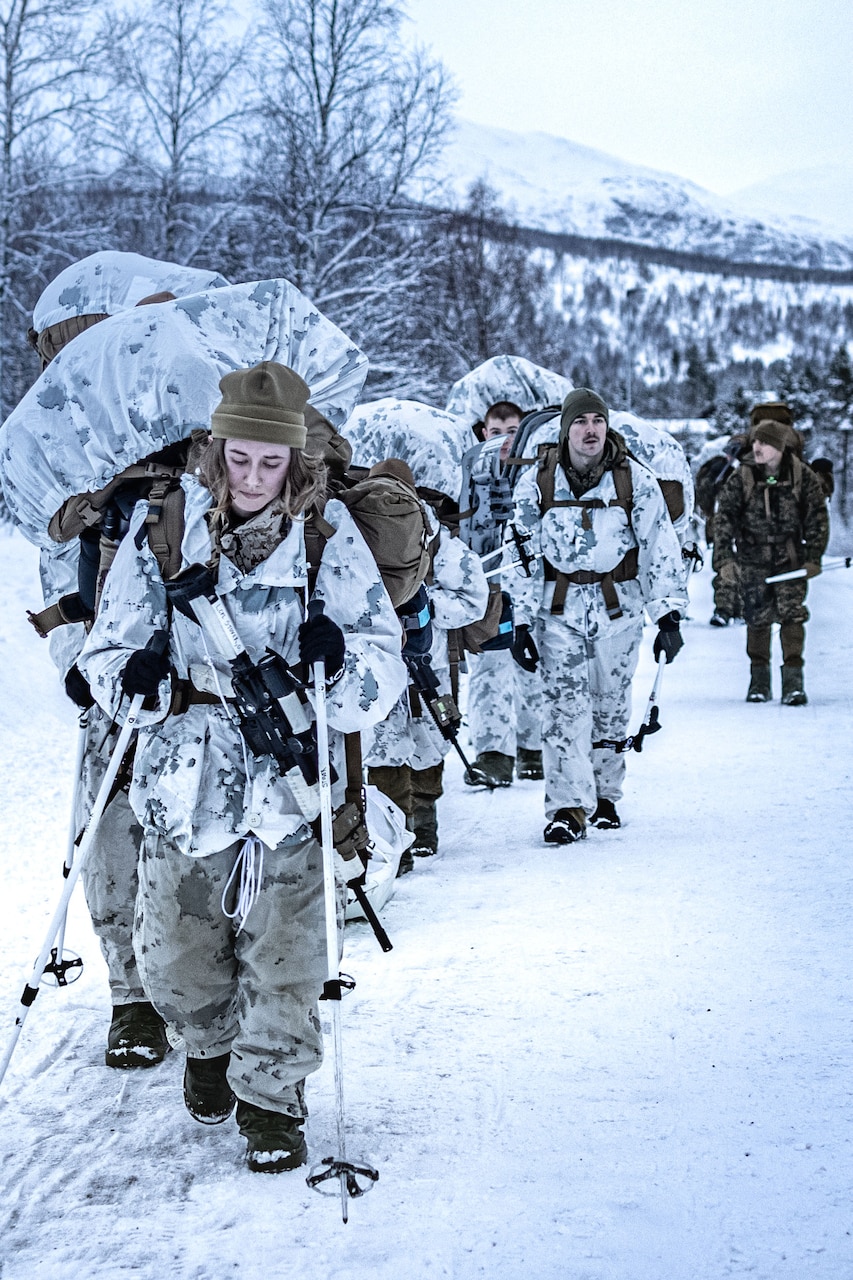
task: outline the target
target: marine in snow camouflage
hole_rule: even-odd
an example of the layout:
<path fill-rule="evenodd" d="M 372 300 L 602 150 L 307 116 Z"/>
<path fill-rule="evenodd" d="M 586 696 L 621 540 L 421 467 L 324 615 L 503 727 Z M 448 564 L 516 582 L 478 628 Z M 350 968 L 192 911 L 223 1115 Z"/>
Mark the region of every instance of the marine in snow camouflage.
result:
<path fill-rule="evenodd" d="M 602 573 L 612 570 L 634 546 L 638 551 L 638 578 L 615 584 L 623 616 L 609 618 L 600 584 L 568 584 L 564 611 L 560 616 L 549 613 L 555 583 L 546 581 L 541 557 L 536 559 L 529 579 L 517 568 L 507 583 L 514 600 L 516 625 L 529 625 L 541 655 L 543 764 L 546 782 L 546 816 L 550 819 L 560 807 L 579 807 L 591 814 L 598 798 L 620 799 L 626 758 L 610 749 L 592 750 L 593 740 L 625 737 L 630 711 L 631 679 L 635 671 L 645 608 L 653 622 L 674 610 L 686 610 L 681 551 L 657 481 L 645 467 L 629 458 L 633 489 L 633 507 L 630 523 L 623 507 L 606 505 L 617 499 L 612 470 L 606 470 L 598 484 L 583 495 L 586 500 L 601 499 L 605 507 L 586 510 L 590 529 L 583 529 L 583 511 L 576 506 L 553 507 L 542 516 L 535 467 L 521 477 L 515 492 L 515 522 L 529 536 L 531 553 L 542 553 L 554 567 L 568 574 L 581 570 Z M 554 499 L 568 502 L 574 498 L 562 467 L 556 467 Z"/>
<path fill-rule="evenodd" d="M 488 603 L 488 585 L 479 558 L 458 538 L 453 537 L 442 527 L 433 567 L 432 580 L 427 586 L 433 613 L 432 664 L 442 690 L 450 693 L 450 669 L 447 632 L 482 618 Z M 410 765 L 413 769 L 422 770 L 441 763 L 451 745 L 441 734 L 421 698 L 421 715 L 412 716 L 408 689 L 393 707 L 387 717 L 362 735 L 364 761 L 370 767 Z M 438 522 L 429 507 L 424 505 L 433 538 L 439 529 Z"/>
<path fill-rule="evenodd" d="M 27 538 L 41 547 L 51 546 L 47 529 L 51 517 L 70 496 L 98 490 L 132 463 L 190 435 L 194 428 L 209 429 L 211 413 L 220 400 L 219 379 L 226 373 L 271 359 L 294 369 L 309 384 L 311 403 L 335 425 L 342 425 L 362 389 L 367 370 L 367 357 L 286 280 L 268 280 L 213 289 L 165 303 L 123 311 L 79 335 L 54 359 L 0 428 L 0 479 L 9 510 Z"/>
<path fill-rule="evenodd" d="M 352 466 L 368 468 L 389 458 L 403 459 L 411 469 L 417 486 L 435 490 L 459 502 L 462 479 L 461 463 L 464 452 L 470 445 L 470 434 L 461 421 L 450 414 L 416 401 L 388 397 L 359 405 L 340 430 L 353 447 Z"/>
<path fill-rule="evenodd" d="M 488 409 L 498 401 L 506 400 L 519 406 L 524 414 L 551 405 L 561 404 L 565 397 L 573 388 L 571 381 L 563 376 L 539 366 L 520 356 L 503 354 L 487 360 L 466 374 L 453 385 L 447 403 L 447 411 L 462 419 L 469 429 L 483 420 Z"/>
<path fill-rule="evenodd" d="M 146 831 L 153 829 L 168 837 L 183 854 L 198 857 L 215 852 L 252 832 L 271 848 L 300 832 L 319 814 L 319 796 L 306 814 L 271 758 L 250 755 L 240 733 L 219 705 L 192 704 L 183 715 L 166 719 L 170 697 L 169 680 L 162 681 L 155 710 L 143 711 L 129 802 Z M 400 655 L 400 625 L 365 542 L 345 508 L 334 499 L 326 505 L 325 517 L 337 531 L 325 544 L 314 591 L 345 635 L 346 653 L 343 675 L 328 691 L 327 711 L 341 788 L 344 777 L 341 734 L 364 729 L 386 716 L 405 686 L 406 674 Z M 127 704 L 119 680 L 130 653 L 144 647 L 157 629 L 170 628 L 170 660 L 179 677 L 191 679 L 197 688 L 213 693 L 216 686 L 199 626 L 175 610 L 169 618 L 162 577 L 146 539 L 138 549 L 133 540 L 145 517 L 146 505 L 140 503 L 108 576 L 98 616 L 78 661 L 97 701 L 120 721 Z M 257 661 L 270 647 L 290 663 L 298 661 L 297 629 L 304 616 L 302 600 L 307 578 L 302 522 L 294 521 L 286 537 L 259 566 L 243 575 L 224 553 L 219 560 L 217 589 L 251 658 Z M 186 520 L 182 546 L 183 565 L 208 562 L 213 549 L 205 518 L 212 497 L 192 476 L 185 476 Z M 226 696 L 230 688 L 228 660 L 213 647 L 211 657 Z"/>

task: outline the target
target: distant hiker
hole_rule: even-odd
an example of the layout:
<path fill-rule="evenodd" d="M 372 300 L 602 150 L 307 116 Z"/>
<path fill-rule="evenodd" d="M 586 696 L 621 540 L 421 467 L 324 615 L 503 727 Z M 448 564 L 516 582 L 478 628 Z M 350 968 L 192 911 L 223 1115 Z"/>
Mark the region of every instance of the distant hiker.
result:
<path fill-rule="evenodd" d="M 696 504 L 705 520 L 705 541 L 710 548 L 714 541 L 714 520 L 719 494 L 728 477 L 738 464 L 739 457 L 748 450 L 747 435 L 739 434 L 731 437 L 720 452 L 707 459 L 698 470 L 695 479 L 695 492 Z M 710 619 L 710 625 L 718 628 L 727 626 L 731 621 L 742 617 L 742 604 L 737 581 L 723 581 L 717 573 L 712 580 L 714 610 Z"/>
<path fill-rule="evenodd" d="M 236 715 L 237 671 L 219 637 L 180 610 L 173 577 L 168 592 L 145 528 L 145 503 L 138 506 L 106 581 L 101 608 L 80 659 L 80 668 L 106 713 L 121 720 L 128 695 L 146 695 L 129 801 L 144 831 L 135 945 L 142 979 L 151 1002 L 187 1043 L 183 1098 L 191 1115 L 203 1124 L 223 1123 L 235 1108 L 250 1170 L 273 1173 L 296 1167 L 306 1160 L 304 1080 L 321 1065 L 322 1045 L 317 1002 L 327 973 L 322 855 L 312 827 L 319 813 L 319 793 L 294 764 L 286 770 Z M 320 659 L 326 664 L 328 717 L 339 788 L 345 775 L 342 734 L 362 730 L 386 715 L 405 685 L 400 626 L 372 555 L 343 504 L 331 499 L 322 512 L 329 527 L 311 597 L 326 609 L 305 622 L 309 580 L 303 517 L 325 492 L 325 466 L 305 451 L 308 386 L 293 370 L 273 362 L 226 374 L 198 474 L 181 478 L 185 502 L 181 568 L 208 566 L 215 580 L 214 603 L 222 602 L 250 663 L 270 662 L 285 675 L 300 662 L 303 676 Z M 170 636 L 162 659 L 145 646 L 162 629 Z M 296 724 L 283 745 L 292 753 Z"/>
<path fill-rule="evenodd" d="M 714 568 L 724 581 L 738 581 L 743 596 L 751 674 L 747 702 L 771 701 L 771 628 L 779 623 L 783 663 L 781 701 L 786 705 L 804 705 L 807 701 L 803 677 L 807 582 L 806 577 L 768 585 L 766 578 L 805 566 L 807 579 L 819 574 L 830 531 L 826 499 L 817 475 L 797 457 L 798 432 L 777 417 L 758 421 L 750 430 L 751 453 L 728 479 L 719 497 L 715 528 Z"/>
<path fill-rule="evenodd" d="M 615 805 L 622 795 L 625 754 L 599 742 L 624 739 L 630 714 L 631 682 L 637 664 L 645 609 L 658 626 L 653 652 L 671 662 L 682 646 L 679 623 L 686 604 L 681 549 L 658 482 L 648 469 L 627 456 L 622 438 L 609 428 L 608 406 L 592 389 L 580 388 L 570 392 L 563 402 L 558 443 L 541 449 L 539 467 L 530 467 L 516 487 L 515 522 L 531 538 L 530 551 L 540 555 L 530 579 L 517 572 L 511 586 L 516 609 L 516 637 L 513 653 L 519 663 L 541 671 L 543 694 L 543 759 L 545 778 L 546 843 L 568 844 L 586 837 L 587 820 L 605 829 L 621 825 Z"/>

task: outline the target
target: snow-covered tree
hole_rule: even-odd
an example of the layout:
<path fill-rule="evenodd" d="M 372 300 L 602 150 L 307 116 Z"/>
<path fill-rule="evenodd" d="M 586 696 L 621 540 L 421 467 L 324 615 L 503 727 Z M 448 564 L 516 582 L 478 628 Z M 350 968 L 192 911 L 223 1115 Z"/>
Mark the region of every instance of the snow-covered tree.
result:
<path fill-rule="evenodd" d="M 37 368 L 24 343 L 32 302 L 53 267 L 61 263 L 71 243 L 85 244 L 86 212 L 77 204 L 70 218 L 68 190 L 79 177 L 72 144 L 75 130 L 98 99 L 96 71 L 104 45 L 96 23 L 95 4 L 85 0 L 7 0 L 0 9 L 0 408 L 4 417 Z"/>
<path fill-rule="evenodd" d="M 265 23 L 259 41 L 258 83 L 262 94 L 251 188 L 262 209 L 256 260 L 272 274 L 284 274 L 305 291 L 321 309 L 370 350 L 374 373 L 390 388 L 405 376 L 410 354 L 402 349 L 406 316 L 415 308 L 423 269 L 422 211 L 418 206 L 430 168 L 447 131 L 453 94 L 442 67 L 422 52 L 405 48 L 401 35 L 402 5 L 376 0 L 263 0 Z"/>
<path fill-rule="evenodd" d="M 125 221 L 134 220 L 136 236 L 134 247 L 153 256 L 189 264 L 202 254 L 235 204 L 235 192 L 224 193 L 222 177 L 235 171 L 246 114 L 245 42 L 229 38 L 222 23 L 228 11 L 221 0 L 150 0 L 133 13 L 133 28 L 113 39 L 110 66 L 112 89 L 108 111 L 102 115 L 99 141 L 118 161 L 118 170 L 111 179 L 113 190 L 124 191 L 129 202 L 122 211 Z"/>

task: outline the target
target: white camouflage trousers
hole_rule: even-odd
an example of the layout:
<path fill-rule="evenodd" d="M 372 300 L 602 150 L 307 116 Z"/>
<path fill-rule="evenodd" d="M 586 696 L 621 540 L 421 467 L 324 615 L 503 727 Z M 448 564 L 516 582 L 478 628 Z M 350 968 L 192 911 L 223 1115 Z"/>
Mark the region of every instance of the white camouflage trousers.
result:
<path fill-rule="evenodd" d="M 539 673 L 527 673 L 514 660 L 508 649 L 466 656 L 469 671 L 467 713 L 470 740 L 476 755 L 491 751 L 515 757 L 518 749 L 539 750 L 541 746 L 542 693 Z"/>
<path fill-rule="evenodd" d="M 139 966 L 148 996 L 163 1018 L 183 1036 L 189 1057 L 210 1058 L 231 1052 L 228 1080 L 238 1098 L 265 1109 L 295 1116 L 306 1115 L 303 1080 L 321 1065 L 323 1050 L 317 1003 L 327 975 L 322 850 L 314 838 L 285 840 L 274 849 L 265 848 L 259 895 L 251 907 L 242 929 L 222 911 L 221 900 L 243 841 L 200 859 L 185 856 L 162 833 L 147 831 L 144 839 L 134 937 Z"/>
<path fill-rule="evenodd" d="M 85 895 L 93 926 L 107 965 L 111 998 L 114 1005 L 147 1001 L 138 970 L 132 942 L 132 931 L 138 883 L 137 869 L 143 832 L 130 806 L 125 791 L 119 791 L 105 811 L 92 841 L 82 874 Z M 107 718 L 93 708 L 89 710 L 82 778 L 75 819 L 79 832 L 87 824 L 94 800 L 118 739 L 115 731 L 107 733 Z"/>
<path fill-rule="evenodd" d="M 616 801 L 621 797 L 627 756 L 608 748 L 594 750 L 591 743 L 603 739 L 618 739 L 626 737 L 631 708 L 631 682 L 636 669 L 642 635 L 642 618 L 632 621 L 629 626 L 593 641 L 570 628 L 559 616 L 539 614 L 534 632 L 540 655 L 543 707 L 542 732 L 546 819 L 551 820 L 559 808 L 579 807 L 592 814 L 600 797 Z"/>

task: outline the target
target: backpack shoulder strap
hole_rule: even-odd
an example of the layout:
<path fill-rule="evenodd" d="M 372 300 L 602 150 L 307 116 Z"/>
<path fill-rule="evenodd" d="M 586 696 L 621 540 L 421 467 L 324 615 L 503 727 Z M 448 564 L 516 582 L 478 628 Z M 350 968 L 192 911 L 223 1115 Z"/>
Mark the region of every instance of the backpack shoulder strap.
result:
<path fill-rule="evenodd" d="M 326 520 L 320 509 L 314 507 L 307 513 L 304 525 L 304 534 L 308 575 L 308 583 L 309 595 L 313 593 L 317 578 L 324 549 L 327 543 L 336 532 L 335 527 Z"/>
<path fill-rule="evenodd" d="M 154 481 L 149 494 L 149 507 L 143 528 L 146 532 L 150 548 L 158 564 L 164 582 L 177 575 L 181 567 L 181 549 L 185 520 L 185 495 L 179 479 L 173 476 Z"/>
<path fill-rule="evenodd" d="M 538 468 L 537 473 L 537 481 L 540 492 L 540 513 L 543 515 L 554 506 L 555 479 L 558 456 L 558 446 L 553 443 L 546 443 L 539 446 L 537 453 Z"/>
<path fill-rule="evenodd" d="M 612 472 L 617 498 L 617 504 L 625 510 L 629 525 L 633 506 L 633 480 L 629 460 L 625 458 L 612 468 Z"/>

